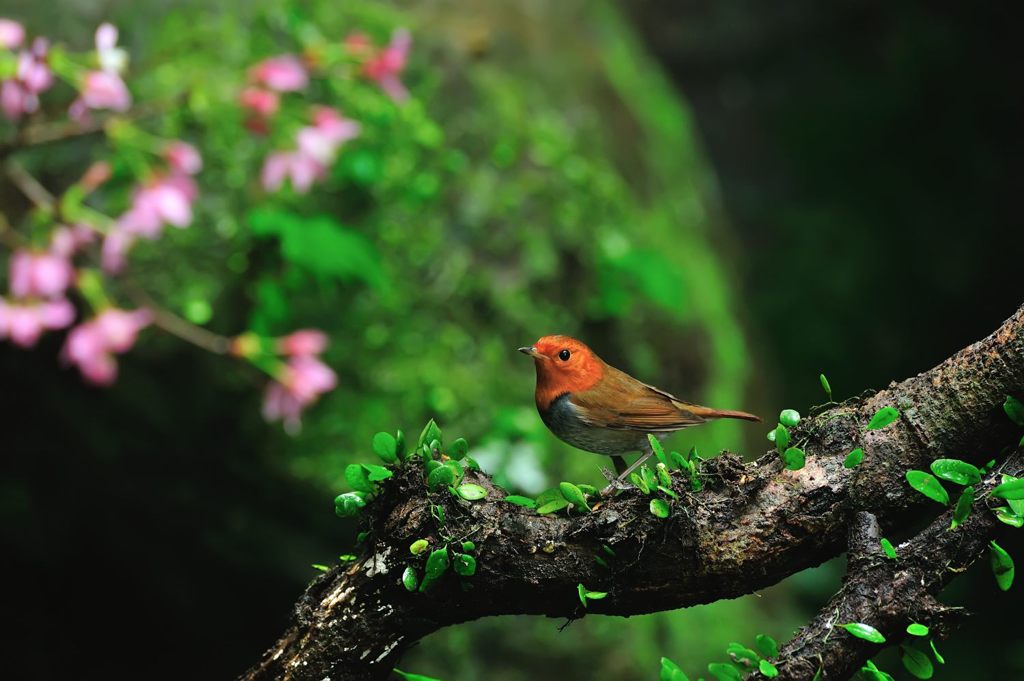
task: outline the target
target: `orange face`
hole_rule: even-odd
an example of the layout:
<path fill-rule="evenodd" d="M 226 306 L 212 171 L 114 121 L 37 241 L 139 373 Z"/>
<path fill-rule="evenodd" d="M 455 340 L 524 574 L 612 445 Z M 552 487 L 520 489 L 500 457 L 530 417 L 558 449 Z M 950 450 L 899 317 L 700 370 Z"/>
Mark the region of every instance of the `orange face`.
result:
<path fill-rule="evenodd" d="M 546 408 L 554 398 L 566 392 L 572 393 L 590 389 L 598 382 L 602 375 L 604 363 L 582 342 L 568 336 L 553 335 L 541 337 L 534 345 L 518 349 L 534 358 L 537 377 L 536 399 L 539 407 Z"/>

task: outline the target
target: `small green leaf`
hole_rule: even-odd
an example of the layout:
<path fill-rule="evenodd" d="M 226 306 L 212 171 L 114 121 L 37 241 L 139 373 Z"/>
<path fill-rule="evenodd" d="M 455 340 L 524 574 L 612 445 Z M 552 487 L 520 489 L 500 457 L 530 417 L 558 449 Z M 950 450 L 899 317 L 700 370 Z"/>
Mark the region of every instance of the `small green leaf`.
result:
<path fill-rule="evenodd" d="M 769 431 L 768 431 L 766 435 L 766 437 L 769 441 L 774 443 L 776 440 L 776 430 L 778 429 L 773 429 Z"/>
<path fill-rule="evenodd" d="M 471 552 L 475 550 L 476 546 L 474 542 L 470 541 L 465 541 L 461 544 L 463 552 Z"/>
<path fill-rule="evenodd" d="M 777 657 L 779 654 L 779 650 L 777 642 L 771 637 L 764 634 L 758 634 L 755 639 L 756 645 L 765 657 Z"/>
<path fill-rule="evenodd" d="M 932 664 L 926 654 L 911 647 L 905 644 L 900 646 L 901 658 L 903 665 L 909 673 L 919 679 L 928 679 L 932 678 L 934 671 Z"/>
<path fill-rule="evenodd" d="M 933 473 L 939 478 L 961 485 L 974 485 L 981 481 L 981 474 L 978 468 L 966 462 L 955 459 L 937 459 L 931 463 L 930 467 Z"/>
<path fill-rule="evenodd" d="M 897 553 L 894 547 L 890 541 L 885 538 L 881 538 L 880 543 L 881 547 L 885 555 L 890 559 L 897 559 Z"/>
<path fill-rule="evenodd" d="M 599 490 L 595 486 L 582 483 L 577 484 L 577 486 L 584 495 L 590 497 L 599 495 Z"/>
<path fill-rule="evenodd" d="M 929 628 L 923 624 L 917 623 L 911 623 L 906 629 L 907 633 L 914 636 L 923 637 L 929 635 Z"/>
<path fill-rule="evenodd" d="M 586 501 L 584 494 L 576 485 L 568 482 L 560 482 L 559 489 L 564 499 L 578 508 L 589 512 L 590 508 Z"/>
<path fill-rule="evenodd" d="M 886 639 L 876 628 L 864 623 L 848 623 L 839 625 L 855 637 L 875 643 L 885 643 Z"/>
<path fill-rule="evenodd" d="M 451 468 L 447 466 L 441 465 L 431 470 L 427 478 L 427 482 L 428 488 L 432 491 L 437 490 L 438 488 L 451 486 L 455 480 L 455 474 Z"/>
<path fill-rule="evenodd" d="M 341 554 L 338 559 L 343 563 L 352 561 L 356 560 L 357 556 L 353 554 Z"/>
<path fill-rule="evenodd" d="M 914 470 L 906 471 L 906 478 L 912 487 L 927 497 L 941 504 L 948 505 L 950 501 L 948 494 L 936 478 L 930 474 L 922 471 Z"/>
<path fill-rule="evenodd" d="M 546 503 L 537 507 L 536 512 L 542 515 L 549 514 L 563 509 L 569 506 L 569 502 L 564 499 L 560 498 Z"/>
<path fill-rule="evenodd" d="M 425 573 L 422 581 L 419 587 L 419 591 L 423 592 L 429 589 L 447 570 L 450 564 L 447 548 L 440 548 L 430 553 L 425 566 Z"/>
<path fill-rule="evenodd" d="M 766 678 L 773 678 L 778 676 L 778 670 L 774 665 L 767 660 L 762 659 L 759 663 L 759 670 Z"/>
<path fill-rule="evenodd" d="M 345 468 L 344 475 L 347 483 L 356 491 L 367 493 L 373 493 L 374 487 L 368 478 L 366 469 L 361 464 L 350 464 Z"/>
<path fill-rule="evenodd" d="M 868 660 L 865 667 L 862 667 L 860 671 L 871 681 L 894 681 L 893 677 L 887 673 L 879 669 L 869 660 Z"/>
<path fill-rule="evenodd" d="M 477 560 L 471 555 L 461 554 L 455 554 L 453 566 L 454 571 L 460 576 L 467 577 L 474 575 L 477 567 Z"/>
<path fill-rule="evenodd" d="M 864 457 L 863 449 L 858 447 L 852 450 L 844 459 L 844 468 L 851 469 L 857 466 L 863 461 Z"/>
<path fill-rule="evenodd" d="M 659 677 L 659 681 L 690 681 L 687 676 L 676 663 L 666 657 L 662 657 L 660 661 L 661 665 Z"/>
<path fill-rule="evenodd" d="M 890 406 L 888 406 L 881 409 L 872 417 L 867 426 L 867 430 L 875 430 L 883 428 L 894 422 L 900 415 L 898 410 Z"/>
<path fill-rule="evenodd" d="M 479 472 L 481 468 L 478 462 L 473 458 L 467 455 L 464 459 L 465 464 L 468 469 Z"/>
<path fill-rule="evenodd" d="M 630 481 L 641 491 L 645 494 L 649 494 L 651 490 L 647 484 L 642 478 L 639 474 L 634 472 L 630 474 Z"/>
<path fill-rule="evenodd" d="M 582 583 L 578 583 L 578 597 L 581 603 L 585 607 L 587 607 L 586 597 L 587 589 Z"/>
<path fill-rule="evenodd" d="M 589 591 L 581 582 L 578 586 L 578 595 L 580 600 L 584 607 L 587 607 L 587 600 L 598 600 L 603 599 L 607 596 L 607 592 L 603 592 Z"/>
<path fill-rule="evenodd" d="M 416 569 L 412 566 L 407 566 L 404 571 L 402 577 L 402 583 L 406 590 L 410 592 L 415 592 L 419 583 L 419 578 Z"/>
<path fill-rule="evenodd" d="M 662 499 L 656 498 L 651 500 L 650 505 L 650 512 L 655 516 L 659 518 L 665 518 L 669 517 L 670 511 L 669 505 Z"/>
<path fill-rule="evenodd" d="M 934 638 L 929 642 L 933 654 L 937 662 L 941 664 L 945 664 L 945 661 L 942 655 L 938 652 L 936 647 L 934 643 Z"/>
<path fill-rule="evenodd" d="M 761 656 L 756 652 L 748 648 L 737 642 L 730 642 L 726 648 L 726 653 L 736 660 L 748 660 L 755 664 L 759 661 Z"/>
<path fill-rule="evenodd" d="M 671 487 L 671 477 L 665 464 L 659 462 L 656 467 L 656 474 L 660 485 L 667 487 Z"/>
<path fill-rule="evenodd" d="M 394 463 L 398 461 L 397 452 L 397 444 L 395 438 L 390 433 L 384 432 L 379 432 L 373 437 L 372 444 L 372 449 L 376 455 L 386 463 Z"/>
<path fill-rule="evenodd" d="M 516 495 L 509 495 L 504 498 L 504 501 L 513 504 L 529 508 L 536 508 L 536 502 L 532 499 L 524 496 Z"/>
<path fill-rule="evenodd" d="M 468 443 L 464 438 L 458 438 L 448 446 L 447 454 L 451 459 L 460 460 L 466 456 L 469 448 Z"/>
<path fill-rule="evenodd" d="M 674 499 L 678 499 L 678 495 L 671 489 L 660 484 L 657 489 L 668 496 Z"/>
<path fill-rule="evenodd" d="M 1006 591 L 1011 587 L 1014 576 L 1014 564 L 1012 559 L 1007 552 L 994 541 L 990 541 L 990 554 L 992 571 L 998 585 L 1001 590 Z"/>
<path fill-rule="evenodd" d="M 994 509 L 994 512 L 998 520 L 1010 526 L 1017 528 L 1024 526 L 1024 518 L 1013 513 L 1011 508 L 1007 507 L 999 507 Z"/>
<path fill-rule="evenodd" d="M 832 390 L 828 380 L 823 373 L 819 375 L 819 380 L 822 387 L 825 392 L 827 397 L 830 402 L 832 401 Z"/>
<path fill-rule="evenodd" d="M 719 681 L 741 681 L 741 673 L 733 666 L 726 663 L 710 663 L 707 670 Z"/>
<path fill-rule="evenodd" d="M 785 468 L 789 470 L 801 470 L 805 465 L 805 455 L 802 449 L 794 447 L 788 447 L 782 455 L 782 458 Z"/>
<path fill-rule="evenodd" d="M 648 434 L 648 439 L 653 452 L 658 461 L 663 464 L 668 465 L 668 459 L 660 441 L 654 434 Z"/>
<path fill-rule="evenodd" d="M 673 450 L 670 455 L 672 463 L 680 470 L 688 472 L 689 470 L 688 461 L 684 455 Z"/>
<path fill-rule="evenodd" d="M 404 672 L 396 668 L 395 667 L 392 671 L 402 677 L 406 681 L 441 681 L 438 679 L 422 675 Z"/>
<path fill-rule="evenodd" d="M 391 478 L 393 474 L 392 471 L 382 466 L 374 464 L 364 464 L 363 466 L 367 473 L 368 480 L 372 482 L 376 482 Z"/>
<path fill-rule="evenodd" d="M 800 415 L 795 409 L 785 409 L 781 411 L 779 418 L 779 423 L 788 427 L 794 427 L 798 425 L 801 419 Z"/>
<path fill-rule="evenodd" d="M 406 442 L 404 434 L 402 430 L 397 430 L 395 438 L 396 443 L 395 450 L 396 455 L 399 459 L 404 461 L 406 458 Z"/>
<path fill-rule="evenodd" d="M 965 521 L 969 515 L 974 501 L 974 486 L 968 486 L 962 492 L 958 500 L 953 513 L 950 529 L 953 529 Z"/>
<path fill-rule="evenodd" d="M 317 570 L 324 572 L 330 571 L 330 567 L 326 565 L 320 564 L 311 564 L 311 567 Z"/>
<path fill-rule="evenodd" d="M 658 483 L 655 473 L 649 466 L 643 465 L 640 470 L 640 474 L 644 482 L 647 484 L 648 488 L 652 490 L 656 488 Z"/>
<path fill-rule="evenodd" d="M 778 424 L 775 430 L 775 442 L 777 451 L 781 453 L 785 451 L 789 444 L 790 440 L 790 436 L 788 430 L 783 424 Z"/>
<path fill-rule="evenodd" d="M 990 494 L 995 497 L 1003 498 L 1009 500 L 1024 500 L 1024 478 L 1019 479 L 1014 479 L 1003 483 L 994 488 Z"/>
<path fill-rule="evenodd" d="M 416 540 L 409 545 L 409 550 L 412 555 L 418 555 L 424 552 L 429 546 L 428 540 L 421 538 Z"/>
<path fill-rule="evenodd" d="M 1024 426 L 1024 403 L 1012 396 L 1007 395 L 1003 404 L 1003 408 L 1008 417 L 1016 424 L 1020 426 Z"/>
<path fill-rule="evenodd" d="M 470 501 L 479 500 L 484 498 L 488 495 L 488 491 L 486 489 L 479 485 L 471 483 L 467 483 L 459 486 L 457 489 L 459 496 Z"/>
<path fill-rule="evenodd" d="M 417 445 L 417 448 L 420 448 L 431 443 L 436 440 L 440 442 L 442 438 L 442 434 L 440 429 L 435 422 L 434 419 L 430 419 L 430 421 L 426 424 L 419 437 Z"/>
<path fill-rule="evenodd" d="M 1013 514 L 1024 517 L 1024 499 L 1008 499 L 1007 504 L 1013 513 Z M 1006 474 L 1002 474 L 1001 483 L 1006 483 L 1017 479 L 1016 477 Z"/>
<path fill-rule="evenodd" d="M 606 598 L 608 592 L 600 592 L 588 591 L 586 594 L 586 598 L 589 600 L 600 600 Z"/>
<path fill-rule="evenodd" d="M 602 544 L 601 549 L 611 557 L 615 557 L 616 555 L 615 551 L 610 546 L 606 544 Z"/>
<path fill-rule="evenodd" d="M 357 515 L 366 504 L 365 500 L 357 493 L 349 492 L 337 496 L 334 501 L 336 514 L 340 517 L 351 517 Z"/>

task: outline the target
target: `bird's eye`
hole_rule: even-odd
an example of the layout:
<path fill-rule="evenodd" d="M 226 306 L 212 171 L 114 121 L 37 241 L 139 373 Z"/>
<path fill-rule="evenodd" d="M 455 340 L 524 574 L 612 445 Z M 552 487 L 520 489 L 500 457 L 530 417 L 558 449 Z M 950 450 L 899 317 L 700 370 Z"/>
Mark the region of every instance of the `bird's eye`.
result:
<path fill-rule="evenodd" d="M 568 349 L 562 349 L 559 354 L 559 358 L 563 361 L 568 361 L 570 357 L 571 353 Z"/>

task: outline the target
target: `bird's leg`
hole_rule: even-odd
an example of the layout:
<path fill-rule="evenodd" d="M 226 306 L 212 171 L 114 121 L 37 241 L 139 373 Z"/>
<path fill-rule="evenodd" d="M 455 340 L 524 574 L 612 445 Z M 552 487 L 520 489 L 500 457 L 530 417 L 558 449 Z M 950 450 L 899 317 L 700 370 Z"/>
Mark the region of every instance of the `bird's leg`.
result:
<path fill-rule="evenodd" d="M 612 461 L 615 469 L 615 472 L 621 476 L 626 469 L 627 465 L 623 457 L 619 456 L 611 456 Z"/>
<path fill-rule="evenodd" d="M 612 481 L 610 474 L 605 473 L 609 480 L 610 484 L 600 492 L 602 496 L 609 496 L 617 489 L 625 489 L 624 481 L 628 475 L 645 462 L 649 457 L 653 455 L 653 449 L 649 447 L 646 451 L 642 451 L 640 457 L 631 465 L 625 468 L 625 462 L 623 458 L 619 456 L 611 456 L 615 464 L 616 472 L 620 474 Z"/>
<path fill-rule="evenodd" d="M 649 448 L 641 453 L 640 457 L 627 468 L 618 475 L 618 480 L 623 480 L 631 473 L 638 468 L 648 459 L 654 454 L 653 449 Z"/>

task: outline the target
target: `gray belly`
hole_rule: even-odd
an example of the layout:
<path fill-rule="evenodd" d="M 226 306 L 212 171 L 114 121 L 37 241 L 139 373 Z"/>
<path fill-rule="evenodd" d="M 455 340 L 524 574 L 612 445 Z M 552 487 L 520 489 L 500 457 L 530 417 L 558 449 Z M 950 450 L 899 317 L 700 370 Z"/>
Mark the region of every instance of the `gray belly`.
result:
<path fill-rule="evenodd" d="M 590 426 L 581 421 L 569 399 L 569 395 L 565 394 L 554 400 L 547 410 L 539 411 L 543 421 L 554 434 L 566 443 L 583 450 L 598 454 L 613 456 L 631 452 L 646 451 L 649 445 L 646 433 L 633 430 L 606 429 Z M 661 440 L 666 434 L 656 434 Z"/>

